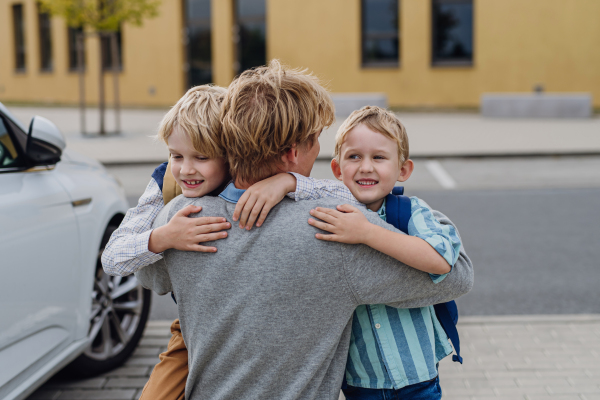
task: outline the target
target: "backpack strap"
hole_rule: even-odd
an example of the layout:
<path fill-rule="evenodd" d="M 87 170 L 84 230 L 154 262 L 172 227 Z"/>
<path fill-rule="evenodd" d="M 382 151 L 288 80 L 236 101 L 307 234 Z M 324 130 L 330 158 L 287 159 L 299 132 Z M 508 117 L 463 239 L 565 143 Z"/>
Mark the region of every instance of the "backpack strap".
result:
<path fill-rule="evenodd" d="M 453 361 L 463 363 L 463 359 L 460 355 L 460 344 L 459 335 L 456 326 L 458 319 L 458 310 L 455 301 L 451 301 L 445 303 L 435 304 L 434 309 L 437 317 L 445 332 L 452 343 L 453 346 L 456 353 L 452 358 Z"/>
<path fill-rule="evenodd" d="M 409 197 L 403 195 L 404 189 L 403 187 L 394 187 L 392 194 L 386 195 L 386 208 L 387 222 L 391 224 L 405 233 L 408 234 L 408 224 L 412 215 L 411 210 L 411 201 Z"/>
<path fill-rule="evenodd" d="M 181 188 L 177 183 L 171 171 L 171 162 L 170 159 L 165 173 L 162 189 L 164 203 L 165 205 L 171 201 L 174 198 L 183 193 L 182 192 Z"/>
<path fill-rule="evenodd" d="M 164 162 L 164 163 L 160 164 L 153 172 L 151 176 L 155 181 L 161 190 L 162 191 L 163 184 L 163 180 L 166 172 L 168 163 Z"/>

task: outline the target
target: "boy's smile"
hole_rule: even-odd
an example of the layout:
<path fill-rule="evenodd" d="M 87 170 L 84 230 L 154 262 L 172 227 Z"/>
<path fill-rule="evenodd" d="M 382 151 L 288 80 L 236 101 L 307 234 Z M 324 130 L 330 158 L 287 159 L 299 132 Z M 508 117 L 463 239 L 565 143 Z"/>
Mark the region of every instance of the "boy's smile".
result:
<path fill-rule="evenodd" d="M 168 138 L 168 145 L 171 156 L 171 171 L 177 183 L 181 188 L 182 192 L 185 197 L 198 197 L 203 196 L 213 191 L 223 184 L 229 177 L 226 163 L 223 158 L 216 158 L 211 159 L 203 155 L 194 149 L 191 141 L 188 136 L 177 127 L 176 127 Z"/>
<path fill-rule="evenodd" d="M 397 181 L 406 181 L 412 171 L 412 161 L 408 159 L 403 166 L 399 166 L 398 147 L 395 141 L 378 132 L 373 131 L 363 124 L 359 124 L 348 133 L 341 148 L 339 165 L 335 158 L 331 164 L 334 175 L 345 184 L 357 200 L 365 204 L 369 209 L 376 211 L 381 207 L 383 200 L 391 191 Z"/>

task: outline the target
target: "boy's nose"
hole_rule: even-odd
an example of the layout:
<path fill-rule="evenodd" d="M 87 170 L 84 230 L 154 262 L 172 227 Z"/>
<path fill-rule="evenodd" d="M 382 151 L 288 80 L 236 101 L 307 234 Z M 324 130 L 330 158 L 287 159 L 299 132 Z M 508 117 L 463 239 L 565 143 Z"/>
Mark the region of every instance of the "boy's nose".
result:
<path fill-rule="evenodd" d="M 361 163 L 359 168 L 360 172 L 370 172 L 373 170 L 373 166 L 370 160 L 363 160 Z"/>
<path fill-rule="evenodd" d="M 186 161 L 185 159 L 182 165 L 181 172 L 186 175 L 190 175 L 196 172 L 191 161 Z"/>

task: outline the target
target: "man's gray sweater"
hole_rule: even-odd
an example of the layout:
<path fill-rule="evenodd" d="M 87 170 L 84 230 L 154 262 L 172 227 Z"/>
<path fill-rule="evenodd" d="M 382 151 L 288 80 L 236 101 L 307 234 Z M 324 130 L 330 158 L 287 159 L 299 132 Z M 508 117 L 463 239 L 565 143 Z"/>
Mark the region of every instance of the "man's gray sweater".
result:
<path fill-rule="evenodd" d="M 248 231 L 232 227 L 227 238 L 213 243 L 218 249 L 218 253 L 204 253 L 167 250 L 162 260 L 139 271 L 136 275 L 143 285 L 161 294 L 173 291 L 176 296 L 183 337 L 189 351 L 189 374 L 186 386 L 186 400 L 205 399 L 338 399 L 348 351 L 353 311 L 360 304 L 384 304 L 405 308 L 421 307 L 451 300 L 469 292 L 473 283 L 473 271 L 471 262 L 463 250 L 451 272 L 441 283 L 434 284 L 428 274 L 418 271 L 364 245 L 352 245 L 322 241 L 314 238 L 318 230 L 307 223 L 310 210 L 317 206 L 333 208 L 342 202 L 334 199 L 295 202 L 286 198 L 270 212 L 263 226 Z M 162 209 L 153 226 L 164 226 L 177 211 L 190 204 L 202 206 L 201 216 L 222 216 L 230 219 L 236 205 L 217 197 L 189 198 L 179 196 Z M 378 217 L 376 213 L 364 210 L 369 222 L 397 231 Z M 452 224 L 442 213 L 433 212 L 441 223 Z"/>

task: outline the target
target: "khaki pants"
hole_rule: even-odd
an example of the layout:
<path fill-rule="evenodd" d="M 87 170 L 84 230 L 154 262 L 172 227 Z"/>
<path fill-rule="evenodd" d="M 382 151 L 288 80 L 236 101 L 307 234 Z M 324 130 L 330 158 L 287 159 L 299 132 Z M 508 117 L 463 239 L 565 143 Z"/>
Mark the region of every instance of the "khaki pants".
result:
<path fill-rule="evenodd" d="M 171 330 L 172 336 L 170 340 L 166 351 L 159 355 L 160 361 L 155 367 L 140 396 L 140 400 L 184 400 L 185 396 L 185 386 L 188 374 L 188 352 L 182 337 L 179 319 L 176 319 L 171 326 Z"/>

